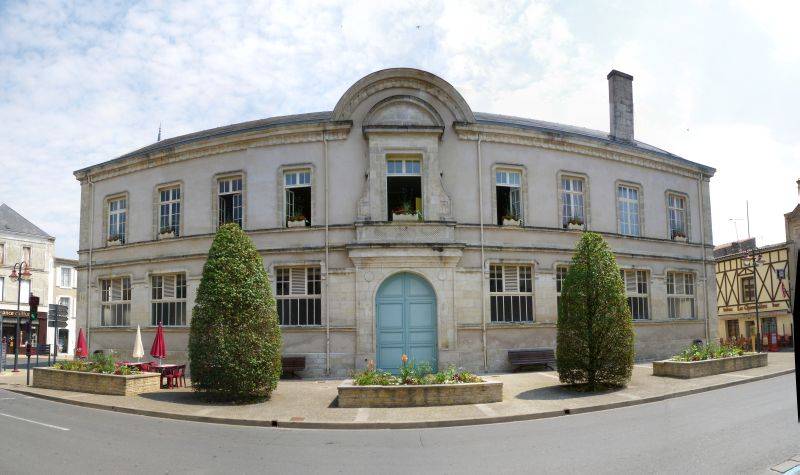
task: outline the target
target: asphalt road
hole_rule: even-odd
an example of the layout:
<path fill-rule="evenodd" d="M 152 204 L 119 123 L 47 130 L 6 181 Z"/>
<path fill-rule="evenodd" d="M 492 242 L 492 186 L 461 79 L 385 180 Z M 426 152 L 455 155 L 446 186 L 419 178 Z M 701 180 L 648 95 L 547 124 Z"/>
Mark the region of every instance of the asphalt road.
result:
<path fill-rule="evenodd" d="M 244 427 L 168 420 L 89 409 L 32 398 L 0 390 L 0 473 L 331 473 L 509 473 L 760 473 L 800 452 L 800 429 L 795 408 L 794 375 L 790 375 L 680 398 L 614 410 L 524 422 L 456 428 L 405 430 L 312 430 Z"/>

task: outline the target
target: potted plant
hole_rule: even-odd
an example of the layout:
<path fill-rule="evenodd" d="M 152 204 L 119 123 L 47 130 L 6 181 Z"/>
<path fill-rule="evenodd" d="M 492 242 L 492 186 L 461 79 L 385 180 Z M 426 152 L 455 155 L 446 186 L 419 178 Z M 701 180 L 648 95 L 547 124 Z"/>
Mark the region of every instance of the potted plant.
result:
<path fill-rule="evenodd" d="M 404 202 L 402 206 L 397 208 L 393 209 L 392 214 L 392 221 L 418 221 L 422 219 L 422 216 L 420 212 L 414 210 L 410 202 Z"/>
<path fill-rule="evenodd" d="M 502 216 L 502 226 L 520 226 L 521 220 L 519 216 L 515 214 L 510 213 Z"/>
<path fill-rule="evenodd" d="M 176 236 L 175 230 L 173 227 L 169 226 L 165 226 L 165 227 L 160 228 L 157 238 L 158 240 L 175 238 L 174 237 Z"/>
<path fill-rule="evenodd" d="M 683 231 L 673 231 L 673 235 L 672 239 L 675 241 L 683 242 L 687 242 L 689 240 L 688 239 L 686 235 Z"/>
<path fill-rule="evenodd" d="M 107 241 L 107 245 L 110 246 L 115 246 L 120 245 L 123 243 L 123 239 L 121 235 L 119 234 L 113 234 L 108 236 Z"/>
<path fill-rule="evenodd" d="M 287 227 L 291 228 L 298 227 L 304 227 L 307 225 L 306 218 L 303 214 L 298 213 L 290 216 L 287 219 Z"/>
<path fill-rule="evenodd" d="M 572 216 L 567 223 L 566 228 L 569 230 L 583 230 L 584 228 L 584 222 L 581 218 L 573 217 Z"/>

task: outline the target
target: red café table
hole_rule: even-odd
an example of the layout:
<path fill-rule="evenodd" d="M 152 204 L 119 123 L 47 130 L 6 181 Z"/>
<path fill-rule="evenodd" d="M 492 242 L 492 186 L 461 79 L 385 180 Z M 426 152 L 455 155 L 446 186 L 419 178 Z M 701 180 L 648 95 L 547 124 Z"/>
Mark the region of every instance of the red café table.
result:
<path fill-rule="evenodd" d="M 150 365 L 151 371 L 157 372 L 162 376 L 161 380 L 163 380 L 163 375 L 166 370 L 179 366 L 180 365 L 174 364 L 156 364 L 151 366 Z M 164 385 L 160 383 L 160 385 L 163 389 Z"/>

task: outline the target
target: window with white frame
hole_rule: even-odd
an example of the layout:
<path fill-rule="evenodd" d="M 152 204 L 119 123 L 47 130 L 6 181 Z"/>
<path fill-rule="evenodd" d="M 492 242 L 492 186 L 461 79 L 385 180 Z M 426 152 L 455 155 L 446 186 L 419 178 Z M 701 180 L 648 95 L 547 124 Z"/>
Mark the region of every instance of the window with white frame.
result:
<path fill-rule="evenodd" d="M 60 287 L 65 288 L 71 288 L 73 279 L 72 275 L 73 269 L 70 267 L 61 267 L 61 273 L 60 277 L 61 281 L 60 283 Z"/>
<path fill-rule="evenodd" d="M 222 178 L 218 180 L 218 224 L 235 223 L 241 227 L 243 222 L 243 200 L 242 187 L 243 181 L 242 177 L 230 177 L 226 178 Z"/>
<path fill-rule="evenodd" d="M 422 200 L 421 161 L 419 157 L 406 157 L 390 156 L 387 160 L 387 212 L 389 221 L 400 220 L 413 220 L 418 219 L 422 216 L 423 208 Z"/>
<path fill-rule="evenodd" d="M 67 308 L 67 315 L 70 315 L 70 304 L 71 300 L 70 297 L 64 296 L 63 296 L 59 298 L 59 300 L 58 304 Z"/>
<path fill-rule="evenodd" d="M 118 241 L 122 243 L 126 242 L 127 228 L 127 199 L 123 197 L 121 198 L 116 198 L 108 200 L 107 233 L 107 241 Z"/>
<path fill-rule="evenodd" d="M 129 277 L 101 279 L 101 326 L 130 326 L 131 293 L 131 283 Z"/>
<path fill-rule="evenodd" d="M 695 318 L 694 291 L 694 274 L 685 272 L 668 272 L 666 277 L 668 310 L 668 314 L 669 318 L 676 318 L 691 319 Z"/>
<path fill-rule="evenodd" d="M 668 207 L 670 239 L 682 238 L 684 239 L 688 237 L 687 228 L 687 216 L 686 197 L 672 193 L 668 193 Z"/>
<path fill-rule="evenodd" d="M 490 305 L 492 322 L 533 322 L 533 300 L 532 265 L 508 265 L 492 264 L 490 268 Z"/>
<path fill-rule="evenodd" d="M 621 270 L 621 273 L 625 287 L 627 300 L 632 316 L 633 320 L 642 320 L 649 319 L 649 272 L 645 270 Z"/>
<path fill-rule="evenodd" d="M 284 173 L 285 207 L 285 216 L 286 226 L 310 226 L 312 214 L 311 197 L 311 174 L 310 170 L 299 170 L 297 171 L 288 171 Z"/>
<path fill-rule="evenodd" d="M 308 326 L 321 325 L 321 267 L 276 267 L 276 296 L 279 321 L 281 325 L 294 326 Z"/>
<path fill-rule="evenodd" d="M 186 277 L 184 273 L 176 273 L 178 274 L 156 275 L 151 276 L 151 325 L 155 326 L 159 323 L 165 326 L 185 326 L 187 323 L 187 315 L 186 304 L 187 294 Z"/>
<path fill-rule="evenodd" d="M 176 237 L 180 235 L 181 203 L 181 190 L 180 186 L 172 186 L 159 189 L 159 201 L 158 205 L 159 213 L 159 234 L 166 234 L 173 233 Z"/>
<path fill-rule="evenodd" d="M 561 317 L 562 311 L 562 291 L 564 283 L 566 279 L 567 274 L 569 270 L 569 267 L 564 265 L 560 265 L 556 267 L 556 284 L 557 306 L 557 315 Z"/>
<path fill-rule="evenodd" d="M 503 225 L 506 220 L 521 221 L 522 214 L 521 201 L 521 172 L 512 170 L 497 170 L 495 174 L 496 180 L 496 199 L 497 225 Z"/>
<path fill-rule="evenodd" d="M 627 185 L 618 185 L 617 190 L 618 224 L 618 229 L 620 234 L 632 236 L 640 236 L 639 223 L 639 188 Z"/>
<path fill-rule="evenodd" d="M 583 178 L 563 176 L 561 180 L 562 227 L 566 228 L 570 225 L 585 226 L 585 181 Z"/>

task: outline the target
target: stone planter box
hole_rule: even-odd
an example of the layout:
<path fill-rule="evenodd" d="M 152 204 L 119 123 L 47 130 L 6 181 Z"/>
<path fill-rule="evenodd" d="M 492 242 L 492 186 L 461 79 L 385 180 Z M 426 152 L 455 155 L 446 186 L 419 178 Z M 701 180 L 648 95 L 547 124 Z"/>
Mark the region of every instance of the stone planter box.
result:
<path fill-rule="evenodd" d="M 582 224 L 568 223 L 567 225 L 567 229 L 570 230 L 584 230 L 584 225 Z"/>
<path fill-rule="evenodd" d="M 297 220 L 293 221 L 287 221 L 287 227 L 290 228 L 302 227 L 306 227 L 306 221 L 304 220 Z"/>
<path fill-rule="evenodd" d="M 380 386 L 358 386 L 353 384 L 352 380 L 348 380 L 338 386 L 338 405 L 343 408 L 366 407 L 407 407 L 453 405 L 501 402 L 503 383 L 497 381 L 476 383 L 421 385 Z"/>
<path fill-rule="evenodd" d="M 157 237 L 158 240 L 171 239 L 175 237 L 175 233 L 176 232 L 173 231 L 169 232 L 159 233 Z"/>
<path fill-rule="evenodd" d="M 122 241 L 118 239 L 114 240 L 108 240 L 107 242 L 107 246 L 118 246 L 122 244 Z"/>
<path fill-rule="evenodd" d="M 414 222 L 419 221 L 417 214 L 399 214 L 393 213 L 392 216 L 392 220 L 395 222 L 401 221 L 404 222 Z"/>
<path fill-rule="evenodd" d="M 682 242 L 684 243 L 688 241 L 688 238 L 685 236 L 675 236 L 674 238 L 673 236 L 673 240 L 677 242 Z"/>
<path fill-rule="evenodd" d="M 33 368 L 33 386 L 39 388 L 74 391 L 99 394 L 128 396 L 146 392 L 153 392 L 160 390 L 160 375 L 156 373 L 143 373 L 132 375 L 121 375 L 68 371 L 51 368 Z"/>
<path fill-rule="evenodd" d="M 520 220 L 508 219 L 503 218 L 503 226 L 520 226 Z"/>
<path fill-rule="evenodd" d="M 653 362 L 653 375 L 658 376 L 663 376 L 687 379 L 712 375 L 760 367 L 767 366 L 768 362 L 768 357 L 767 353 L 755 353 L 741 356 L 707 360 L 686 362 L 666 360 Z"/>

